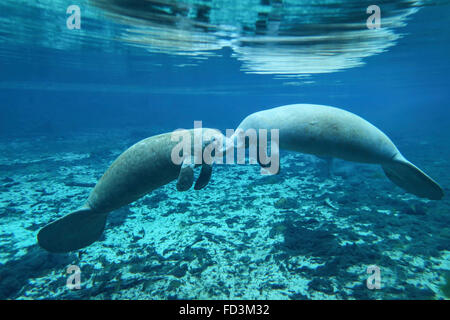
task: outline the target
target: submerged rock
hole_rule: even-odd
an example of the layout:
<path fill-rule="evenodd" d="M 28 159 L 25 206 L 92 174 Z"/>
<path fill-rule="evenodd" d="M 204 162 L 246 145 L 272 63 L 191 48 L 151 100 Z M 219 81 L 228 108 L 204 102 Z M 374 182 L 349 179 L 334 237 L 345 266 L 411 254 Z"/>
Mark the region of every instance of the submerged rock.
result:
<path fill-rule="evenodd" d="M 30 279 L 38 277 L 52 270 L 60 270 L 64 272 L 66 267 L 72 262 L 72 256 L 67 254 L 59 255 L 51 254 L 43 250 L 36 245 L 28 248 L 26 254 L 17 260 L 11 260 L 4 264 L 0 264 L 0 299 L 15 299 L 18 295 L 24 286 L 28 284 Z M 43 293 L 42 298 L 51 298 L 47 293 Z M 63 284 L 66 279 L 65 275 L 60 277 Z"/>
<path fill-rule="evenodd" d="M 299 206 L 298 202 L 296 199 L 292 198 L 282 198 L 280 199 L 274 203 L 274 207 L 278 209 L 297 209 Z"/>
<path fill-rule="evenodd" d="M 185 263 L 182 264 L 177 266 L 173 269 L 172 270 L 169 274 L 170 274 L 178 278 L 181 278 L 186 275 L 188 269 L 188 265 Z"/>

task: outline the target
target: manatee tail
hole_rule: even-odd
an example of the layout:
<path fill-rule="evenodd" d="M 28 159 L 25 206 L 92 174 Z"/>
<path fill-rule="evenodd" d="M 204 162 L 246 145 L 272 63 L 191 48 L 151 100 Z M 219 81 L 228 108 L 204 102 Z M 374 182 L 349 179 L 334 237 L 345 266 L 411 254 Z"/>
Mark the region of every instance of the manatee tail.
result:
<path fill-rule="evenodd" d="M 442 188 L 434 180 L 414 165 L 399 154 L 400 155 L 395 156 L 392 162 L 382 164 L 383 169 L 387 177 L 394 183 L 406 191 L 420 197 L 427 198 L 433 200 L 440 200 L 444 195 Z"/>
<path fill-rule="evenodd" d="M 47 225 L 40 230 L 37 236 L 38 244 L 44 249 L 50 252 L 57 253 L 63 253 L 80 249 L 89 245 L 99 239 L 105 227 L 107 214 L 105 213 L 96 213 L 86 206 Z"/>

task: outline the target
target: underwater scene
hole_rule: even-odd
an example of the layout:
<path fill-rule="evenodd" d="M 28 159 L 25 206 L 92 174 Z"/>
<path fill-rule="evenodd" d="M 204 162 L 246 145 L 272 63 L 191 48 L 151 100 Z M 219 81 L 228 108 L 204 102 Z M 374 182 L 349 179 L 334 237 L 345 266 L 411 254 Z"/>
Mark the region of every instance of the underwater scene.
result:
<path fill-rule="evenodd" d="M 442 300 L 450 298 L 450 79 L 450 1 L 404 0 L 53 0 L 1 0 L 0 13 L 0 299 L 189 300 L 364 300 L 373 299 Z"/>

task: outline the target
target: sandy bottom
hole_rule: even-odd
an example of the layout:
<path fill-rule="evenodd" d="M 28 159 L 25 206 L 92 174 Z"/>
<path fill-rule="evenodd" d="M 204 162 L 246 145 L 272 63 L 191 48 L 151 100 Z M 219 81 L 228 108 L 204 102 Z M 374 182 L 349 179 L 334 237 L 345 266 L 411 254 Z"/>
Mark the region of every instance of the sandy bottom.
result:
<path fill-rule="evenodd" d="M 332 178 L 328 174 L 326 162 L 313 156 L 282 152 L 280 175 L 263 177 L 256 165 L 216 165 L 209 185 L 201 191 L 176 192 L 175 181 L 129 205 L 111 213 L 102 239 L 85 249 L 67 254 L 49 254 L 36 245 L 36 233 L 47 223 L 81 206 L 98 179 L 117 155 L 133 143 L 155 133 L 125 130 L 112 132 L 93 132 L 75 136 L 19 138 L 0 140 L 0 299 L 444 299 L 443 287 L 450 273 L 450 202 L 447 195 L 442 201 L 427 201 L 405 193 L 389 181 L 378 166 L 335 161 Z M 404 155 L 445 186 L 450 186 L 448 154 L 431 143 L 403 140 L 397 144 Z M 80 291 L 66 288 L 68 265 L 77 265 L 81 271 Z M 367 268 L 372 265 L 379 267 L 381 289 L 367 289 Z"/>

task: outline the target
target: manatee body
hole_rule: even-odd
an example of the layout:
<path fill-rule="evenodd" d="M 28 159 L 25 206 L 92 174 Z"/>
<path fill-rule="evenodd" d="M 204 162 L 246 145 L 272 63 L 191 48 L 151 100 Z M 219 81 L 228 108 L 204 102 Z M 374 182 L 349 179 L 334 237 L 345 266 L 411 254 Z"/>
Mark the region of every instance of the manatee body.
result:
<path fill-rule="evenodd" d="M 193 168 L 199 165 L 182 163 L 177 164 L 171 159 L 172 152 L 178 142 L 171 139 L 172 133 L 166 133 L 147 138 L 138 142 L 125 151 L 114 161 L 94 187 L 83 207 L 45 226 L 38 234 L 38 242 L 41 247 L 51 252 L 67 252 L 83 248 L 98 240 L 104 230 L 108 213 L 138 199 L 151 191 L 179 178 L 177 189 L 181 191 L 189 189 L 192 185 L 194 177 Z M 208 182 L 211 175 L 211 164 L 202 164 L 202 169 L 195 185 L 195 189 L 202 189 Z M 221 133 L 212 129 L 201 128 L 193 130 L 186 130 L 191 137 L 191 155 L 194 155 L 194 131 L 202 137 L 202 133 L 208 130 L 211 137 L 211 131 L 221 137 Z M 201 151 L 215 139 L 202 142 Z"/>
<path fill-rule="evenodd" d="M 279 148 L 294 151 L 311 154 L 326 158 L 333 157 L 356 162 L 380 164 L 388 178 L 397 185 L 409 192 L 418 196 L 436 200 L 443 198 L 443 191 L 440 186 L 427 175 L 403 157 L 395 145 L 383 132 L 367 121 L 352 113 L 338 108 L 320 105 L 302 104 L 294 104 L 274 108 L 254 113 L 246 117 L 237 128 L 235 134 L 238 146 L 246 143 L 244 132 L 249 129 L 279 129 Z"/>

